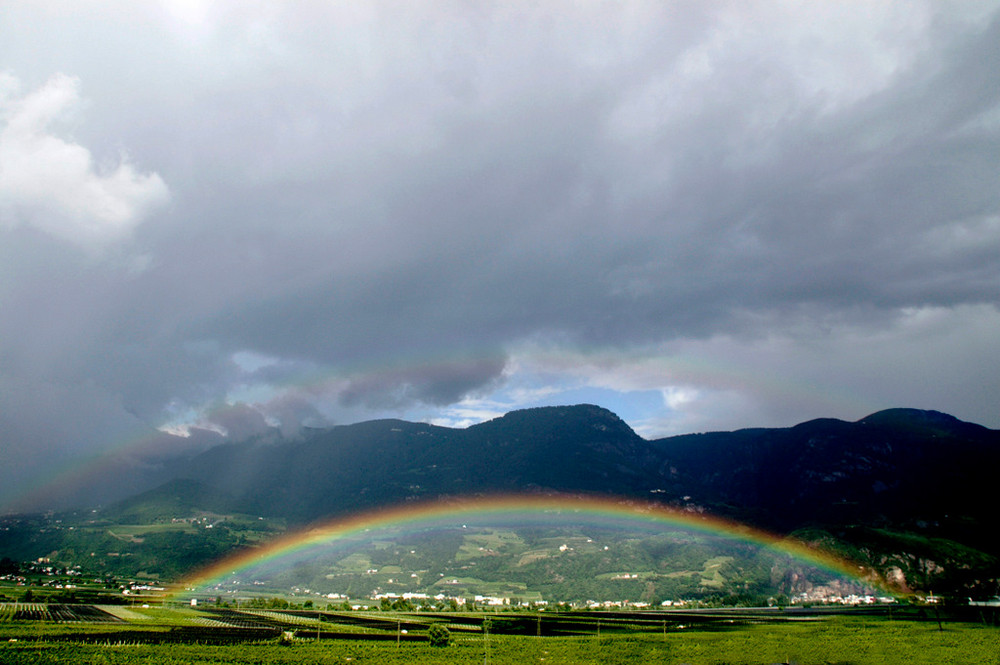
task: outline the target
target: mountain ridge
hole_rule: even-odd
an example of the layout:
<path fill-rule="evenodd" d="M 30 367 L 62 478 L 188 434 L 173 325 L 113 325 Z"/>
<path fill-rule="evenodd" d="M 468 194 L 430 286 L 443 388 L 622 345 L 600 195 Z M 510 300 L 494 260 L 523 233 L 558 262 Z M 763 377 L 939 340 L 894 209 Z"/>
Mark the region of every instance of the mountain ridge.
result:
<path fill-rule="evenodd" d="M 101 518 L 123 524 L 205 514 L 257 515 L 295 528 L 381 507 L 471 495 L 538 493 L 611 496 L 711 514 L 778 534 L 787 534 L 835 551 L 887 576 L 941 588 L 996 589 L 1000 573 L 1000 547 L 992 536 L 1000 527 L 1000 518 L 986 497 L 995 468 L 1000 468 L 1000 432 L 934 411 L 888 408 L 854 422 L 822 417 L 784 428 L 755 428 L 644 439 L 614 413 L 594 404 L 523 409 L 462 429 L 388 419 L 304 431 L 296 440 L 261 439 L 219 445 L 172 467 L 177 471 L 165 484 L 100 510 Z"/>
<path fill-rule="evenodd" d="M 812 521 L 859 519 L 864 522 L 938 521 L 953 508 L 978 503 L 970 490 L 983 485 L 994 462 L 1000 462 L 1000 432 L 938 412 L 913 409 L 885 409 L 853 422 L 823 417 L 784 428 L 754 428 L 643 439 L 614 413 L 599 406 L 584 404 L 519 410 L 462 429 L 388 419 L 310 430 L 295 440 L 245 446 L 238 443 L 220 445 L 192 458 L 176 476 L 204 482 L 259 513 L 275 512 L 295 522 L 305 522 L 396 502 L 460 494 L 529 491 L 589 492 L 658 499 L 665 503 L 699 501 L 760 526 L 784 530 Z M 934 478 L 934 492 L 920 489 L 928 477 Z"/>

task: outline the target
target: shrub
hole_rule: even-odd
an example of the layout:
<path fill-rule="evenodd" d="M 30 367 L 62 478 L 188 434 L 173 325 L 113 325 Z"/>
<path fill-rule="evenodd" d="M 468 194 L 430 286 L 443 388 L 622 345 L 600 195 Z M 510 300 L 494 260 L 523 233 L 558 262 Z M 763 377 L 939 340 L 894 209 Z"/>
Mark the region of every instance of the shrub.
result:
<path fill-rule="evenodd" d="M 440 624 L 433 624 L 428 631 L 428 637 L 430 645 L 442 647 L 450 645 L 451 635 L 449 629 Z"/>

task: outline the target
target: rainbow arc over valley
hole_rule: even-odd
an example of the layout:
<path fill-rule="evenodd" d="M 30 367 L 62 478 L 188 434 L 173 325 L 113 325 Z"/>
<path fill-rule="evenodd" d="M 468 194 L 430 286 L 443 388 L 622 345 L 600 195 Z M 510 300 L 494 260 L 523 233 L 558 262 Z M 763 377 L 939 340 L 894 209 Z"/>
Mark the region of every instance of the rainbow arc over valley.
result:
<path fill-rule="evenodd" d="M 736 522 L 694 511 L 680 510 L 653 503 L 618 497 L 551 494 L 505 494 L 468 497 L 458 497 L 405 504 L 372 510 L 333 519 L 280 537 L 261 546 L 226 557 L 196 572 L 178 584 L 172 596 L 195 593 L 229 582 L 244 581 L 261 569 L 275 570 L 313 559 L 327 549 L 384 533 L 390 538 L 396 535 L 462 527 L 590 524 L 650 531 L 685 531 L 759 546 L 840 578 L 872 587 L 885 587 L 866 568 L 791 538 L 774 534 Z"/>

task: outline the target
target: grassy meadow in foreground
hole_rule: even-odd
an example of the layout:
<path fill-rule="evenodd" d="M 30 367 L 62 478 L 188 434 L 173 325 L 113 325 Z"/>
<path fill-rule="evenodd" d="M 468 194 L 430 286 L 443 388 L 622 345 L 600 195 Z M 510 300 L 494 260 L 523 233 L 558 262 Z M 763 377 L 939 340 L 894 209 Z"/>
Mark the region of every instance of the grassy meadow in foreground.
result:
<path fill-rule="evenodd" d="M 0 645 L 0 661 L 7 665 L 63 663 L 114 665 L 167 665 L 225 663 L 321 664 L 344 663 L 489 663 L 497 665 L 520 663 L 568 664 L 595 663 L 687 663 L 691 665 L 786 663 L 829 663 L 880 664 L 1000 663 L 1000 629 L 974 624 L 945 624 L 943 631 L 931 622 L 898 622 L 839 617 L 828 621 L 747 627 L 733 630 L 676 632 L 665 635 L 646 634 L 625 636 L 541 638 L 491 635 L 487 643 L 480 637 L 458 637 L 451 646 L 440 648 L 421 643 L 365 642 L 344 640 L 298 641 L 286 647 L 275 643 L 220 646 L 182 644 L 164 645 L 90 645 L 21 640 Z"/>

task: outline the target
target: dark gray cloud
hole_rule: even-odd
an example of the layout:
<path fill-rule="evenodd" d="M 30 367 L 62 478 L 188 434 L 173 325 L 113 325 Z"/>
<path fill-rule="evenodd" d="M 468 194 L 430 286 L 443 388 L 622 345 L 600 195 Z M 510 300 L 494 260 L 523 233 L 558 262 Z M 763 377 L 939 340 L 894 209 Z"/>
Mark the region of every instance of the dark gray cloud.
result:
<path fill-rule="evenodd" d="M 936 407 L 995 427 L 1000 279 L 1000 98 L 998 5 L 879 4 L 633 3 L 576 7 L 434 3 L 406 8 L 289 4 L 272 7 L 167 2 L 106 4 L 103 11 L 10 4 L 0 10 L 0 25 L 34 26 L 0 39 L 0 409 L 7 475 L 42 476 L 34 444 L 66 463 L 141 431 L 249 433 L 389 415 L 458 423 L 516 406 L 607 394 L 643 395 L 627 418 L 646 434 L 752 425 L 777 425 L 817 416 L 860 417 L 885 406 Z M 152 448 L 204 444 L 198 439 L 159 438 Z"/>

